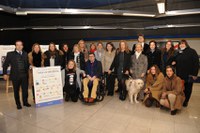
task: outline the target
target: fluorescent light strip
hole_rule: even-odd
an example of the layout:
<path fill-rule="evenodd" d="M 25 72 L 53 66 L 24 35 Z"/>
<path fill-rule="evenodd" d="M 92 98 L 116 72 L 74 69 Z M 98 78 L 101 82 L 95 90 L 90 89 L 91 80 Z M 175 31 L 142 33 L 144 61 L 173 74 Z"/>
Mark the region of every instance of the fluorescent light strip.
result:
<path fill-rule="evenodd" d="M 156 15 L 152 14 L 144 14 L 130 13 L 124 13 L 121 15 L 126 16 L 135 16 L 148 17 L 154 17 Z"/>
<path fill-rule="evenodd" d="M 61 12 L 59 11 L 26 11 L 27 14 L 61 14 Z"/>
<path fill-rule="evenodd" d="M 112 15 L 114 13 L 110 12 L 79 12 L 75 13 L 69 13 L 72 14 L 93 14 L 96 15 L 94 14 L 99 15 Z"/>
<path fill-rule="evenodd" d="M 61 13 L 68 14 L 91 14 L 104 15 L 112 15 L 115 13 L 109 12 L 101 11 L 103 12 L 99 11 L 83 11 L 76 9 L 63 9 L 65 10 Z"/>
<path fill-rule="evenodd" d="M 189 12 L 185 12 L 171 11 L 167 11 L 166 14 L 169 15 L 183 15 L 196 14 L 200 14 L 200 11 L 191 12 L 193 11 L 190 12 L 188 11 Z"/>

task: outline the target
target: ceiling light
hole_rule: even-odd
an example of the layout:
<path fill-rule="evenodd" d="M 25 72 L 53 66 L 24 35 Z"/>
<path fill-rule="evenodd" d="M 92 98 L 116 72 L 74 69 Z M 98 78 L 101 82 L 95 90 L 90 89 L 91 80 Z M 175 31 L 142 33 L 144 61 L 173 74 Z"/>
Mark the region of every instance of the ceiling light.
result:
<path fill-rule="evenodd" d="M 161 14 L 165 13 L 165 3 L 163 2 L 158 2 L 157 5 L 158 10 L 159 14 Z"/>
<path fill-rule="evenodd" d="M 26 11 L 27 14 L 61 14 L 61 12 L 59 11 Z"/>
<path fill-rule="evenodd" d="M 86 14 L 91 15 L 89 14 L 96 15 L 112 15 L 113 13 L 112 12 L 98 11 L 94 11 L 90 10 L 92 11 L 80 9 L 63 9 L 65 10 L 61 13 L 68 14 Z"/>
<path fill-rule="evenodd" d="M 91 26 L 83 26 L 83 29 L 87 29 L 91 28 Z"/>
<path fill-rule="evenodd" d="M 130 13 L 124 13 L 121 15 L 126 16 L 134 16 L 147 17 L 154 17 L 156 15 L 152 14 L 144 14 Z"/>
<path fill-rule="evenodd" d="M 200 14 L 200 9 L 185 9 L 187 10 L 182 10 L 168 11 L 165 13 L 168 15 L 183 15 L 196 14 Z"/>

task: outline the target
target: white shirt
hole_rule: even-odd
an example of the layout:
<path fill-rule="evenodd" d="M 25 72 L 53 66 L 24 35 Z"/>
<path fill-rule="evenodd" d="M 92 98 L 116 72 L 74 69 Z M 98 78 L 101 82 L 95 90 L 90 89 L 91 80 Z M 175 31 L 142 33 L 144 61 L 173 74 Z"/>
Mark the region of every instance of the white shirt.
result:
<path fill-rule="evenodd" d="M 135 52 L 136 58 L 137 60 L 142 52 L 136 52 L 138 51 Z"/>
<path fill-rule="evenodd" d="M 144 49 L 144 42 L 141 43 L 141 44 Z"/>
<path fill-rule="evenodd" d="M 76 64 L 77 62 L 77 57 L 79 56 L 80 52 L 76 53 L 74 53 L 74 60 Z"/>
<path fill-rule="evenodd" d="M 50 58 L 50 66 L 55 66 L 55 58 Z"/>
<path fill-rule="evenodd" d="M 22 55 L 22 51 L 15 50 L 21 55 Z"/>

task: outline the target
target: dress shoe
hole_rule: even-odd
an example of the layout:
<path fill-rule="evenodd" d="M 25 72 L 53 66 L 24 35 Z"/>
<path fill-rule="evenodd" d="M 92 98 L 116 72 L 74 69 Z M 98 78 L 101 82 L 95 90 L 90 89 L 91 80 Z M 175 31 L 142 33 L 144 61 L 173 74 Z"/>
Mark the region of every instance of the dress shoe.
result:
<path fill-rule="evenodd" d="M 94 102 L 94 98 L 89 98 L 89 101 L 87 102 L 92 103 Z"/>
<path fill-rule="evenodd" d="M 184 102 L 183 105 L 183 107 L 187 107 L 188 106 L 188 102 Z"/>
<path fill-rule="evenodd" d="M 17 109 L 19 110 L 23 108 L 22 107 L 21 105 L 17 105 Z"/>
<path fill-rule="evenodd" d="M 176 109 L 171 111 L 171 115 L 176 115 L 177 111 Z"/>
<path fill-rule="evenodd" d="M 90 100 L 88 98 L 84 98 L 84 101 L 87 102 Z"/>
<path fill-rule="evenodd" d="M 69 95 L 66 94 L 65 99 L 66 102 L 68 102 L 70 98 Z"/>
<path fill-rule="evenodd" d="M 30 107 L 32 106 L 28 103 L 27 103 L 25 104 L 24 105 L 24 106 L 29 107 Z"/>

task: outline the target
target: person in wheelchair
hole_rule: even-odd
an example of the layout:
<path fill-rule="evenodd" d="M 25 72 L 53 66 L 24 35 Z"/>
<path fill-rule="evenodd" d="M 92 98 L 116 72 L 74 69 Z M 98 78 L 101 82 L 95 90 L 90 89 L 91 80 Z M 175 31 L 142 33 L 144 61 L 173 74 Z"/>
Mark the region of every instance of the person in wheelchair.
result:
<path fill-rule="evenodd" d="M 93 103 L 95 100 L 97 96 L 97 90 L 99 83 L 100 78 L 102 74 L 102 66 L 101 62 L 96 60 L 95 57 L 94 53 L 90 53 L 89 55 L 89 59 L 86 63 L 86 76 L 83 80 L 83 97 L 85 102 Z M 88 89 L 91 88 L 91 91 Z M 91 93 L 88 92 L 90 91 Z"/>
<path fill-rule="evenodd" d="M 76 78 L 82 74 L 84 77 L 85 75 L 84 71 L 77 71 L 76 64 L 74 60 L 69 60 L 67 65 L 66 66 L 65 78 L 65 82 L 64 89 L 66 93 L 65 100 L 65 101 L 69 101 L 71 98 L 71 101 L 76 102 L 78 101 L 80 89 L 79 90 L 78 80 L 77 82 L 78 78 Z"/>

